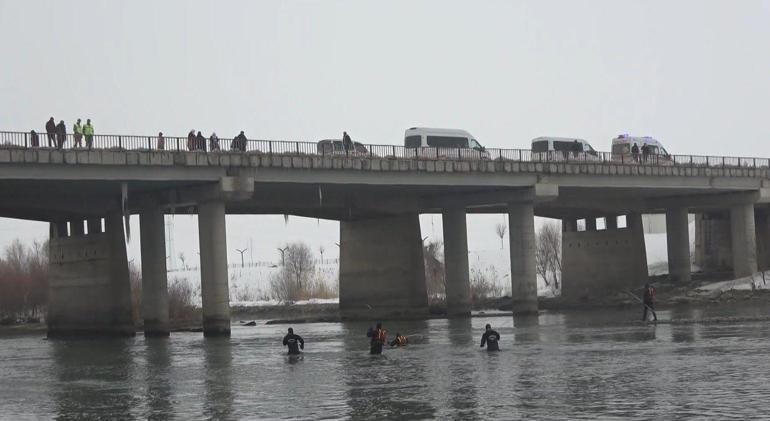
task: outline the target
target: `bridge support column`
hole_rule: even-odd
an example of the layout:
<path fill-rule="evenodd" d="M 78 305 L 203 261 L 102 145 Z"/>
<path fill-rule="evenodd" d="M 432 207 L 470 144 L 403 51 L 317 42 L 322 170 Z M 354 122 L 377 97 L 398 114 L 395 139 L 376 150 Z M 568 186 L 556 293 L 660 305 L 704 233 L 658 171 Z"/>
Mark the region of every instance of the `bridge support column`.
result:
<path fill-rule="evenodd" d="M 576 232 L 577 230 L 577 220 L 573 218 L 565 218 L 563 219 L 562 220 L 562 232 Z"/>
<path fill-rule="evenodd" d="M 472 304 L 470 289 L 466 217 L 466 211 L 462 208 L 444 210 L 442 217 L 444 248 L 447 314 L 451 316 L 470 316 Z"/>
<path fill-rule="evenodd" d="M 142 313 L 144 321 L 144 336 L 169 336 L 169 308 L 167 282 L 165 236 L 164 214 L 161 209 L 151 209 L 141 212 L 140 219 L 142 286 Z"/>
<path fill-rule="evenodd" d="M 348 319 L 360 318 L 367 319 L 376 319 L 388 317 L 427 317 L 427 295 L 423 254 L 423 248 L 418 214 L 410 213 L 405 215 L 340 222 L 340 272 L 339 276 L 340 310 L 342 317 Z"/>
<path fill-rule="evenodd" d="M 605 216 L 605 229 L 608 230 L 613 230 L 618 228 L 617 221 L 617 215 L 607 215 L 609 216 Z"/>
<path fill-rule="evenodd" d="M 198 218 L 201 278 L 201 287 L 204 336 L 229 336 L 231 329 L 227 259 L 225 208 L 224 202 L 217 201 L 198 204 Z"/>
<path fill-rule="evenodd" d="M 532 202 L 522 204 L 510 204 L 508 208 L 511 276 L 512 294 L 512 309 L 514 314 L 536 313 L 538 309 L 535 252 L 534 208 Z"/>
<path fill-rule="evenodd" d="M 596 218 L 594 217 L 588 217 L 590 218 L 585 218 L 585 230 L 588 231 L 596 231 L 597 229 Z"/>
<path fill-rule="evenodd" d="M 575 301 L 588 300 L 592 297 L 615 293 L 621 289 L 638 287 L 646 281 L 648 276 L 642 219 L 640 214 L 628 214 L 626 218 L 626 228 L 612 229 L 600 231 L 562 231 L 562 296 L 566 299 Z"/>
<path fill-rule="evenodd" d="M 728 212 L 709 212 L 696 214 L 695 219 L 695 240 L 694 263 L 697 266 L 704 272 L 711 272 L 731 270 L 732 266 L 732 250 L 730 228 L 730 220 Z"/>
<path fill-rule="evenodd" d="M 744 277 L 752 275 L 757 272 L 756 235 L 754 211 L 754 206 L 752 202 L 748 204 L 737 205 L 730 207 L 731 238 L 733 262 L 733 273 L 736 278 Z"/>
<path fill-rule="evenodd" d="M 106 231 L 67 236 L 66 224 L 52 224 L 49 246 L 49 292 L 47 321 L 49 337 L 80 335 L 111 336 L 133 336 L 135 332 L 132 315 L 132 308 L 129 275 L 122 216 L 118 213 L 110 213 L 106 219 Z"/>
<path fill-rule="evenodd" d="M 690 281 L 691 277 L 689 230 L 688 212 L 687 208 L 675 208 L 666 211 L 666 230 L 668 257 L 669 279 L 675 283 L 685 283 Z"/>

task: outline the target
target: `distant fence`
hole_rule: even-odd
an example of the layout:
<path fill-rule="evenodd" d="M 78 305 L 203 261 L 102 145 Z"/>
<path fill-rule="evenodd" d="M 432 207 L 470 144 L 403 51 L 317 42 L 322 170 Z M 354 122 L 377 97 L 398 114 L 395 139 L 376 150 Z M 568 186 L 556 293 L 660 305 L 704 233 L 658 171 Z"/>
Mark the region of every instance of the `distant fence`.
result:
<path fill-rule="evenodd" d="M 770 158 L 689 155 L 635 154 L 621 154 L 609 152 L 577 152 L 559 151 L 535 152 L 525 149 L 483 148 L 479 149 L 461 148 L 409 148 L 397 145 L 383 145 L 355 143 L 348 148 L 321 142 L 270 140 L 245 140 L 222 138 L 213 143 L 208 137 L 202 141 L 196 138 L 123 135 L 104 135 L 82 136 L 79 142 L 75 142 L 75 135 L 71 133 L 61 137 L 43 132 L 22 132 L 0 131 L 0 148 L 12 148 L 85 149 L 98 149 L 120 151 L 126 150 L 139 151 L 191 151 L 201 153 L 219 153 L 223 152 L 255 154 L 317 156 L 345 156 L 363 158 L 407 159 L 428 160 L 484 160 L 543 163 L 607 163 L 633 165 L 703 167 L 723 168 L 728 167 L 755 168 L 770 168 Z"/>
<path fill-rule="evenodd" d="M 276 268 L 281 266 L 281 261 L 275 262 L 261 261 L 259 262 L 250 262 L 252 263 L 244 262 L 243 264 L 239 263 L 228 263 L 228 269 L 251 268 Z M 334 258 L 332 259 L 318 259 L 314 260 L 314 264 L 318 266 L 329 265 L 335 265 L 339 264 L 339 258 Z M 198 271 L 200 266 L 195 266 L 185 265 L 185 268 L 179 268 L 169 269 L 166 271 L 170 273 L 175 272 L 181 272 Z"/>

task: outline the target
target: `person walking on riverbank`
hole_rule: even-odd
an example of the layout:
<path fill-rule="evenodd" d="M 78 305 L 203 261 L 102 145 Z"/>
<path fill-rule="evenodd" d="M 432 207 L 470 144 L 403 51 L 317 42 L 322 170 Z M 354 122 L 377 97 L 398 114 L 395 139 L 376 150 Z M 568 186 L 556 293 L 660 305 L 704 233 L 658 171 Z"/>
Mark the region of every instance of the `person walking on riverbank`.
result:
<path fill-rule="evenodd" d="M 653 315 L 653 321 L 657 321 L 657 317 L 654 308 L 654 298 L 656 294 L 656 289 L 649 284 L 645 284 L 645 288 L 643 296 L 643 303 L 644 307 L 642 320 L 646 322 L 648 319 L 648 308 Z"/>
<path fill-rule="evenodd" d="M 288 328 L 288 333 L 283 339 L 283 345 L 288 347 L 288 355 L 297 355 L 301 354 L 300 348 L 304 350 L 304 341 L 302 337 L 294 333 L 293 328 Z"/>
<path fill-rule="evenodd" d="M 499 347 L 498 342 L 500 338 L 499 333 L 492 329 L 490 324 L 486 324 L 485 328 L 485 332 L 481 339 L 481 343 L 480 347 L 484 347 L 486 345 L 488 351 L 499 351 Z"/>
<path fill-rule="evenodd" d="M 371 326 L 367 332 L 367 337 L 371 338 L 370 343 L 370 354 L 382 354 L 383 346 L 386 342 L 387 336 L 387 331 L 382 328 L 382 324 L 378 322 L 373 330 Z"/>

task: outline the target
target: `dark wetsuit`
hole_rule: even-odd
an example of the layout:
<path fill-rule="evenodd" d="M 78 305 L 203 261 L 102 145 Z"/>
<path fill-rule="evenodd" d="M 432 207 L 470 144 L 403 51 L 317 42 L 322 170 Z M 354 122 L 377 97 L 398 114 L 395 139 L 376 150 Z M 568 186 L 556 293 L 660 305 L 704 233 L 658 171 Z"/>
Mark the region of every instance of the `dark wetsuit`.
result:
<path fill-rule="evenodd" d="M 647 321 L 648 315 L 648 309 L 650 310 L 653 316 L 654 321 L 657 321 L 657 317 L 654 308 L 654 297 L 656 292 L 654 287 L 646 288 L 643 297 L 644 306 L 643 317 L 642 321 Z"/>
<path fill-rule="evenodd" d="M 370 354 L 381 354 L 383 350 L 383 346 L 385 341 L 380 338 L 385 337 L 385 331 L 382 329 L 372 329 L 370 328 L 367 333 L 367 337 L 371 337 L 370 346 Z M 378 334 L 378 330 L 382 332 L 381 334 Z"/>
<path fill-rule="evenodd" d="M 290 333 L 285 336 L 283 340 L 283 345 L 288 346 L 289 350 L 288 353 L 291 355 L 296 355 L 300 354 L 300 347 L 304 349 L 304 341 L 302 337 L 296 334 Z"/>
<path fill-rule="evenodd" d="M 499 351 L 498 340 L 499 342 L 500 337 L 499 333 L 494 330 L 490 329 L 483 334 L 481 341 L 481 348 L 486 344 L 487 348 L 487 351 Z"/>

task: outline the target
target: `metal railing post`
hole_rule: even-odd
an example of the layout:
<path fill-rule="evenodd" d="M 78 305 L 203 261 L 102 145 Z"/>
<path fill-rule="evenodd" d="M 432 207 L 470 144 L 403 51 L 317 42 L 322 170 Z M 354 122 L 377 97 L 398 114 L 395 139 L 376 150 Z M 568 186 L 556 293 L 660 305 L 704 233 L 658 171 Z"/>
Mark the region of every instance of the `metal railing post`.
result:
<path fill-rule="evenodd" d="M 121 148 L 122 148 L 122 136 L 118 136 L 118 147 Z"/>
<path fill-rule="evenodd" d="M 296 152 L 299 156 L 300 152 L 299 142 L 295 142 L 295 143 Z"/>
<path fill-rule="evenodd" d="M 148 150 L 149 150 L 153 149 L 151 147 L 151 138 L 149 137 L 148 136 L 147 141 Z"/>
<path fill-rule="evenodd" d="M 28 139 L 26 131 L 24 134 L 24 147 L 27 148 L 28 148 Z"/>
<path fill-rule="evenodd" d="M 273 142 L 272 141 L 268 141 L 268 149 L 269 155 L 271 155 L 273 154 L 273 150 L 272 146 Z"/>

